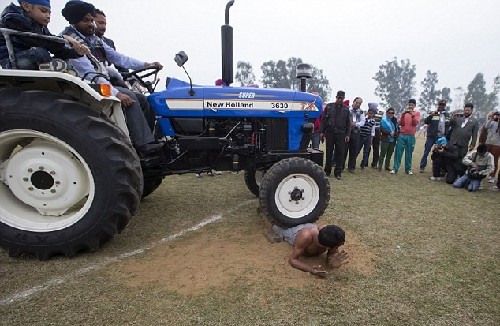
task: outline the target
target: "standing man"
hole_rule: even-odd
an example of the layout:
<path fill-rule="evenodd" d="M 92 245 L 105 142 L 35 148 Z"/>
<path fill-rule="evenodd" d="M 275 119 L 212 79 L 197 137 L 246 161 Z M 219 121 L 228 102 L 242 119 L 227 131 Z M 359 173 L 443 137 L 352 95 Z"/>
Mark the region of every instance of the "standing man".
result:
<path fill-rule="evenodd" d="M 353 102 L 352 107 L 350 111 L 351 129 L 349 140 L 349 142 L 346 146 L 343 165 L 345 165 L 345 161 L 349 155 L 348 164 L 348 170 L 350 173 L 354 173 L 357 158 L 358 154 L 358 150 L 360 138 L 360 129 L 365 123 L 365 116 L 363 112 L 360 108 L 363 102 L 362 98 L 356 97 Z"/>
<path fill-rule="evenodd" d="M 427 135 L 423 155 L 420 162 L 420 173 L 424 173 L 427 163 L 427 159 L 430 152 L 433 146 L 439 138 L 444 137 L 448 133 L 449 125 L 449 115 L 445 112 L 446 108 L 446 100 L 440 100 L 438 103 L 438 109 L 430 114 L 425 118 L 424 122 L 427 126 Z"/>
<path fill-rule="evenodd" d="M 379 111 L 378 108 L 378 104 L 376 103 L 368 103 L 369 110 L 370 109 L 371 109 L 375 112 L 374 117 L 375 124 L 374 127 L 374 132 L 371 142 L 372 140 L 372 144 L 373 157 L 371 165 L 372 168 L 376 168 L 378 164 L 380 151 L 380 142 L 381 140 L 380 125 L 383 115 L 383 111 Z"/>
<path fill-rule="evenodd" d="M 476 145 L 479 127 L 479 122 L 476 118 L 472 117 L 473 107 L 474 107 L 472 103 L 468 103 L 464 105 L 463 116 L 455 112 L 450 120 L 451 136 L 450 134 L 449 146 L 457 146 L 457 160 L 461 163 L 467 152 L 472 150 Z M 456 175 L 462 176 L 466 169 L 464 166 L 460 171 L 456 171 Z"/>
<path fill-rule="evenodd" d="M 334 176 L 339 180 L 341 180 L 342 165 L 344 158 L 344 151 L 345 145 L 349 140 L 350 128 L 351 124 L 349 112 L 349 108 L 343 104 L 346 92 L 339 90 L 337 93 L 335 102 L 327 104 L 320 125 L 320 138 L 322 142 L 326 137 L 326 152 L 325 173 L 329 176 L 331 173 L 333 152 L 335 151 L 335 157 L 336 163 L 334 172 Z"/>
<path fill-rule="evenodd" d="M 416 104 L 416 100 L 411 98 L 408 102 L 408 107 L 401 115 L 399 120 L 400 128 L 400 134 L 396 146 L 393 169 L 389 172 L 393 174 L 397 173 L 401 164 L 403 153 L 405 153 L 405 173 L 409 175 L 413 175 L 412 169 L 412 154 L 415 146 L 416 138 L 415 140 L 416 127 L 419 121 L 419 114 L 414 111 Z"/>

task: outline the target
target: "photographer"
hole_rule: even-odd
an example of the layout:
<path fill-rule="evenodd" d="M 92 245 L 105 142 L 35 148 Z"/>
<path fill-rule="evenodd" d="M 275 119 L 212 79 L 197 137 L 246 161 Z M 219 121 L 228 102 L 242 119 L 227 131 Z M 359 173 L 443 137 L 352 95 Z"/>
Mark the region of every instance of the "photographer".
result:
<path fill-rule="evenodd" d="M 433 176 L 429 180 L 436 181 L 440 181 L 443 170 L 446 172 L 446 182 L 451 185 L 455 180 L 457 176 L 455 172 L 456 168 L 455 166 L 457 162 L 457 150 L 456 146 L 448 146 L 447 141 L 445 137 L 440 137 L 436 142 L 432 150 L 431 158 L 432 162 L 432 172 Z"/>
<path fill-rule="evenodd" d="M 463 164 L 468 167 L 468 168 L 465 174 L 453 183 L 453 187 L 457 188 L 461 188 L 467 186 L 468 191 L 475 191 L 479 189 L 480 184 L 483 179 L 493 171 L 494 164 L 493 159 L 493 155 L 487 151 L 487 146 L 484 144 L 480 144 L 477 148 L 477 150 L 469 153 L 465 156 L 463 160 Z"/>

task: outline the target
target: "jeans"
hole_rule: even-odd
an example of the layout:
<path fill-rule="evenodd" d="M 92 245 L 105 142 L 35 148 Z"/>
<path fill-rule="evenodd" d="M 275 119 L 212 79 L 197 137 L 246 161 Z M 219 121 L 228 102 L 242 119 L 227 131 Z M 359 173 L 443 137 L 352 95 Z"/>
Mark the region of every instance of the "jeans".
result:
<path fill-rule="evenodd" d="M 371 134 L 367 136 L 361 136 L 360 139 L 358 150 L 358 154 L 360 153 L 362 148 L 363 148 L 363 155 L 361 164 L 361 168 L 367 167 L 371 148 L 372 140 Z"/>
<path fill-rule="evenodd" d="M 468 183 L 467 187 L 468 191 L 474 191 L 478 190 L 479 186 L 480 186 L 481 180 L 475 179 L 469 179 L 468 175 L 466 174 L 465 174 L 453 183 L 453 187 L 457 188 L 461 188 L 465 186 Z"/>
<path fill-rule="evenodd" d="M 16 61 L 17 69 L 30 70 L 38 70 L 41 63 L 50 62 L 52 59 L 49 52 L 45 49 L 40 47 L 33 47 L 28 50 L 16 52 Z M 9 59 L 5 59 L 1 63 L 2 68 L 7 69 L 13 69 Z"/>
<path fill-rule="evenodd" d="M 426 140 L 424 148 L 424 152 L 420 162 L 420 170 L 425 170 L 427 163 L 427 159 L 432 147 L 436 142 L 438 138 L 438 136 L 430 136 L 428 135 Z"/>

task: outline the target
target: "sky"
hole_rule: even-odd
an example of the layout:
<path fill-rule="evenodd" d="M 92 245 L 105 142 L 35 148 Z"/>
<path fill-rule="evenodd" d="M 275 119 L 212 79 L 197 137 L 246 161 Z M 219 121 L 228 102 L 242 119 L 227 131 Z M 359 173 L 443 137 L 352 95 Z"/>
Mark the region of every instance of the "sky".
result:
<path fill-rule="evenodd" d="M 276 61 L 296 57 L 323 70 L 330 83 L 333 94 L 340 89 L 346 91 L 346 98 L 363 97 L 364 103 L 381 101 L 373 94 L 377 83 L 372 79 L 381 65 L 394 58 L 407 59 L 416 66 L 417 76 L 415 80 L 419 98 L 419 86 L 428 69 L 438 74 L 438 88 L 466 88 L 478 72 L 484 73 L 487 91 L 491 92 L 494 77 L 500 74 L 500 0 L 354 0 L 347 1 L 329 0 L 236 0 L 230 11 L 230 24 L 234 30 L 234 72 L 238 61 L 250 62 L 258 79 L 261 74 L 260 66 L 266 61 Z M 169 76 L 187 80 L 185 73 L 172 59 L 180 49 L 188 53 L 189 59 L 185 67 L 196 85 L 212 85 L 221 75 L 221 46 L 220 27 L 224 24 L 226 0 L 134 0 L 90 0 L 94 5 L 106 13 L 108 24 L 106 36 L 114 40 L 119 52 L 144 61 L 160 61 L 164 67 L 157 91 L 164 89 L 165 78 Z M 68 24 L 60 14 L 66 0 L 52 0 L 52 18 L 49 28 L 53 34 L 57 34 Z M 9 1 L 0 0 L 3 8 Z"/>

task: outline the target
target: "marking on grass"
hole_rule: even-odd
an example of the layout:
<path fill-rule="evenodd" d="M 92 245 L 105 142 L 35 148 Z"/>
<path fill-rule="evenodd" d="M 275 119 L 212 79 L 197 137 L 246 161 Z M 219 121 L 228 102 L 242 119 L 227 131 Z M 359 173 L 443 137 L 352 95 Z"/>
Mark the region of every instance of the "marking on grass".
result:
<path fill-rule="evenodd" d="M 210 224 L 222 219 L 224 215 L 218 214 L 220 215 L 214 215 L 202 221 L 196 225 L 172 235 L 168 236 L 157 241 L 146 247 L 141 248 L 128 252 L 120 254 L 114 257 L 106 258 L 101 262 L 85 267 L 79 269 L 64 276 L 54 278 L 40 285 L 35 286 L 29 289 L 18 292 L 0 300 L 0 306 L 6 306 L 29 298 L 53 287 L 67 282 L 72 279 L 83 275 L 93 271 L 97 271 L 113 263 L 115 263 L 127 258 L 142 254 L 160 244 L 173 240 L 190 232 L 196 231 Z M 228 214 L 238 210 L 238 209 L 247 204 L 255 202 L 255 199 L 240 203 L 225 213 Z"/>

